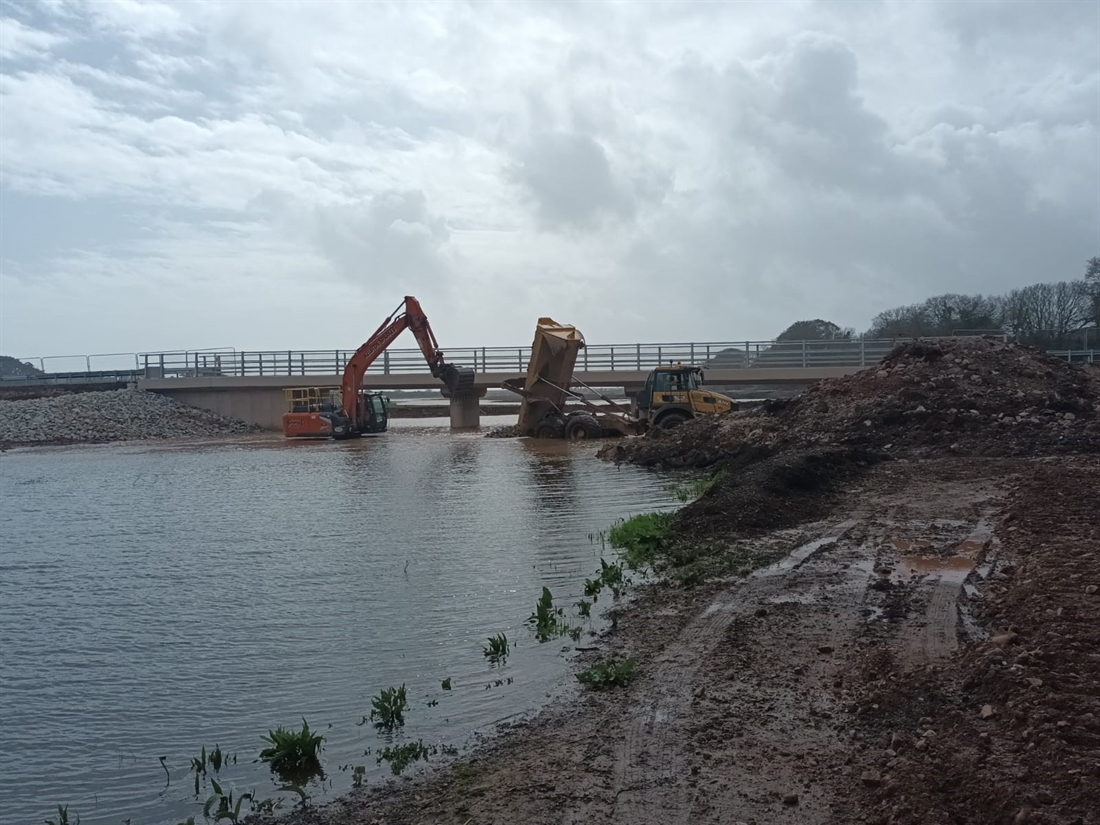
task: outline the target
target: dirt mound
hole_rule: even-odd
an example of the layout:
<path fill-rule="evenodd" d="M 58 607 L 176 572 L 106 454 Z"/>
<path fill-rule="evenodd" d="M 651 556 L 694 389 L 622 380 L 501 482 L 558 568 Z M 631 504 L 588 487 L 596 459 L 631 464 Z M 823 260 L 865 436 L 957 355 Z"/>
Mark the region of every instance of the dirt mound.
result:
<path fill-rule="evenodd" d="M 810 451 L 791 451 L 758 460 L 759 452 L 749 449 L 733 458 L 728 466 L 732 472 L 706 494 L 678 511 L 677 518 L 682 535 L 701 538 L 729 534 L 745 535 L 793 526 L 805 521 L 822 517 L 831 509 L 839 482 L 851 478 L 878 460 L 876 456 L 854 449 L 841 449 Z"/>
<path fill-rule="evenodd" d="M 714 419 L 696 419 L 670 432 L 656 431 L 647 437 L 604 448 L 600 456 L 619 462 L 676 467 L 705 467 L 730 462 L 749 447 L 775 452 L 793 448 L 848 447 L 884 451 L 892 455 L 925 456 L 949 452 L 966 455 L 1002 456 L 1100 452 L 1100 371 L 1073 366 L 1033 348 L 986 338 L 935 342 L 913 342 L 900 345 L 876 367 L 842 378 L 823 380 L 796 399 L 766 403 L 758 409 Z"/>

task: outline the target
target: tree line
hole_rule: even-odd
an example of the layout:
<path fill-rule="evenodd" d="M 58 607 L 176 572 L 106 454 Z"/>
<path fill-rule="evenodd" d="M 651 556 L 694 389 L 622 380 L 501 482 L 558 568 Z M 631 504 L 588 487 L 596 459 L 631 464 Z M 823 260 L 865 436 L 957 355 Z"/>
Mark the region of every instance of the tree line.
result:
<path fill-rule="evenodd" d="M 1087 262 L 1084 276 L 1076 280 L 1035 284 L 1000 295 L 971 295 L 950 293 L 932 297 L 923 302 L 889 309 L 876 315 L 863 337 L 872 338 L 928 337 L 986 333 L 1003 334 L 1022 343 L 1053 349 L 1100 348 L 1100 257 L 1093 257 Z M 848 340 L 857 337 L 856 331 L 821 319 L 793 323 L 776 338 L 780 341 L 811 340 Z"/>

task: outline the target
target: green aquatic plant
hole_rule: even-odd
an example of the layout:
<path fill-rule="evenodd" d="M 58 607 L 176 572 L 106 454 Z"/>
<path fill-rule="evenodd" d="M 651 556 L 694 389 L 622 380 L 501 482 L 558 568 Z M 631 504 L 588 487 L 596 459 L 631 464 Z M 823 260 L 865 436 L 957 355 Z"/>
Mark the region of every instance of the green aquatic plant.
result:
<path fill-rule="evenodd" d="M 452 681 L 451 677 L 447 677 L 442 680 L 441 685 L 441 689 L 447 691 L 452 690 Z"/>
<path fill-rule="evenodd" d="M 251 809 L 254 796 L 251 792 L 235 796 L 234 790 L 230 789 L 227 794 L 215 779 L 210 779 L 213 792 L 206 800 L 203 810 L 203 816 L 209 819 L 212 813 L 215 821 L 227 820 L 233 823 L 239 823 L 242 804 L 247 800 Z"/>
<path fill-rule="evenodd" d="M 311 795 L 306 792 L 305 789 L 298 784 L 286 784 L 279 788 L 280 791 L 298 794 L 299 800 L 296 805 L 304 809 L 308 806 Z"/>
<path fill-rule="evenodd" d="M 47 825 L 70 825 L 68 809 L 67 805 L 63 806 L 59 804 L 57 807 L 58 812 L 56 820 L 52 819 L 44 820 Z M 79 825 L 80 821 L 79 815 L 77 815 L 76 822 L 71 825 Z"/>
<path fill-rule="evenodd" d="M 353 787 L 361 787 L 364 778 L 366 767 L 363 765 L 356 765 L 352 772 L 352 779 Z"/>
<path fill-rule="evenodd" d="M 303 728 L 299 731 L 280 727 L 261 738 L 270 745 L 260 753 L 260 760 L 269 764 L 271 771 L 284 781 L 296 784 L 303 784 L 316 775 L 323 773 L 320 765 L 319 754 L 324 737 L 310 730 L 307 722 L 303 718 Z"/>
<path fill-rule="evenodd" d="M 437 754 L 439 750 L 437 746 L 424 744 L 422 740 L 383 748 L 376 760 L 378 765 L 384 761 L 388 762 L 393 775 L 400 775 L 413 763 L 422 759 L 427 760 L 429 756 Z"/>
<path fill-rule="evenodd" d="M 378 696 L 372 698 L 372 707 L 370 718 L 379 730 L 391 731 L 405 724 L 403 713 L 407 708 L 408 704 L 405 685 L 403 684 L 398 688 L 391 687 L 382 690 Z"/>
<path fill-rule="evenodd" d="M 575 602 L 575 607 L 577 608 L 578 616 L 582 618 L 589 618 L 592 605 L 592 602 L 583 599 Z"/>
<path fill-rule="evenodd" d="M 489 643 L 487 647 L 483 647 L 483 655 L 492 665 L 505 663 L 509 654 L 510 650 L 508 639 L 503 632 L 487 639 Z"/>
<path fill-rule="evenodd" d="M 611 656 L 577 674 L 578 681 L 590 688 L 598 690 L 614 687 L 622 687 L 630 683 L 637 675 L 637 660 L 633 657 L 626 658 L 615 656 Z"/>
<path fill-rule="evenodd" d="M 534 629 L 536 638 L 540 643 L 549 641 L 553 638 L 561 635 L 561 623 L 564 613 L 562 609 L 554 607 L 552 593 L 545 585 L 542 590 L 542 594 L 536 605 L 535 610 L 526 621 Z"/>

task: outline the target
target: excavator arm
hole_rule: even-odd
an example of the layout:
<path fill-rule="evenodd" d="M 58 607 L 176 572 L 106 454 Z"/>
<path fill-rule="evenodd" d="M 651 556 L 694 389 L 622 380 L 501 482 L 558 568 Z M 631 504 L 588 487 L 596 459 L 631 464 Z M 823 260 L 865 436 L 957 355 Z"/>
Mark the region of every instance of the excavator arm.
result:
<path fill-rule="evenodd" d="M 346 365 L 342 380 L 342 408 L 355 430 L 359 428 L 359 395 L 367 369 L 392 343 L 406 329 L 411 329 L 415 337 L 433 376 L 442 380 L 452 395 L 471 389 L 474 382 L 474 370 L 461 368 L 446 363 L 427 318 L 417 300 L 407 295 L 398 307 L 353 355 Z"/>

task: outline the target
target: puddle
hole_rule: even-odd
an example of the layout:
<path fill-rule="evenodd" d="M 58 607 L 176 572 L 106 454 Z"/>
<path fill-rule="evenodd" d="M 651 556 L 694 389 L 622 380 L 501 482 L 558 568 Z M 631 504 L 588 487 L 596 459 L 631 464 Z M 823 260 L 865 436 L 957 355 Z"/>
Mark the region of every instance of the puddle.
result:
<path fill-rule="evenodd" d="M 934 576 L 945 582 L 957 582 L 961 584 L 975 567 L 974 559 L 963 556 L 936 557 L 920 555 L 903 557 L 898 560 L 898 565 L 891 575 L 894 580 L 902 580 L 922 576 Z"/>
<path fill-rule="evenodd" d="M 993 529 L 991 525 L 985 522 L 980 522 L 974 529 L 971 535 L 956 546 L 955 555 L 972 557 L 976 556 L 989 547 L 993 540 Z"/>

